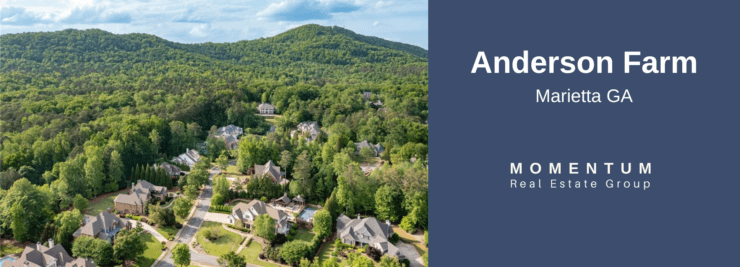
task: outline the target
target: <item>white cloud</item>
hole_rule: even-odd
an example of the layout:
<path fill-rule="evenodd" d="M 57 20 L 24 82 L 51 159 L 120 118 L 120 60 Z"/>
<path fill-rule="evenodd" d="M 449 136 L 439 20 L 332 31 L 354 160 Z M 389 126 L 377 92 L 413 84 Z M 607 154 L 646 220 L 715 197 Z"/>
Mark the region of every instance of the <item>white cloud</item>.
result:
<path fill-rule="evenodd" d="M 297 21 L 322 20 L 331 19 L 333 13 L 346 13 L 359 10 L 362 7 L 351 1 L 329 0 L 284 0 L 280 2 L 271 4 L 263 10 L 257 13 L 257 17 L 266 17 L 280 21 Z"/>
<path fill-rule="evenodd" d="M 211 42 L 232 42 L 272 36 L 298 26 L 311 23 L 327 26 L 340 26 L 361 34 L 427 47 L 428 5 L 427 0 L 264 0 L 257 1 L 223 0 L 62 0 L 55 1 L 40 0 L 0 0 L 0 23 L 3 33 L 54 31 L 70 28 L 82 29 L 97 28 L 118 34 L 133 33 L 149 33 L 172 41 L 186 43 Z"/>
<path fill-rule="evenodd" d="M 33 12 L 29 11 L 22 7 L 12 6 L 2 6 L 0 9 L 0 24 L 11 25 L 31 25 L 39 23 L 45 23 L 49 21 L 43 18 L 43 14 L 37 14 Z"/>

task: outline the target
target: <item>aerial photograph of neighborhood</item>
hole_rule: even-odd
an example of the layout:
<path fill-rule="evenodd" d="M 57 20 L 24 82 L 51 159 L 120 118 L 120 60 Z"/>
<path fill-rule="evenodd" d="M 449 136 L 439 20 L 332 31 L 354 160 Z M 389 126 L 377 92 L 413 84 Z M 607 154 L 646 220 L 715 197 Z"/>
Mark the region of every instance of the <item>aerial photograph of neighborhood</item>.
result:
<path fill-rule="evenodd" d="M 406 2 L 301 0 L 241 1 L 86 1 L 27 1 L 5 0 L 0 1 L 0 109 L 0 267 L 80 267 L 95 266 L 186 267 L 190 266 L 411 267 L 428 266 L 428 98 L 427 1 Z"/>

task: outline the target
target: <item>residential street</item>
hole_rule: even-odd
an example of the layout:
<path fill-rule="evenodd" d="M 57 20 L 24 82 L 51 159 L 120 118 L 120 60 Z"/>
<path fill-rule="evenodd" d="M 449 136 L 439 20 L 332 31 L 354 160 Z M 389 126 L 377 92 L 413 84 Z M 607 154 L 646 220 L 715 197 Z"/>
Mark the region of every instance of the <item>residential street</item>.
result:
<path fill-rule="evenodd" d="M 179 243 L 190 244 L 202 223 L 210 205 L 211 195 L 212 197 L 212 189 L 210 183 L 212 182 L 213 176 L 219 174 L 220 171 L 209 170 L 210 175 L 209 178 L 209 185 L 207 185 L 198 199 L 199 201 L 195 212 L 186 225 L 183 225 L 183 229 L 181 235 L 175 240 Z M 195 262 L 206 265 L 218 266 L 217 257 L 198 253 L 191 249 L 191 262 Z M 174 267 L 174 262 L 171 253 L 171 248 L 169 248 L 166 253 L 167 253 L 166 257 L 156 267 Z"/>

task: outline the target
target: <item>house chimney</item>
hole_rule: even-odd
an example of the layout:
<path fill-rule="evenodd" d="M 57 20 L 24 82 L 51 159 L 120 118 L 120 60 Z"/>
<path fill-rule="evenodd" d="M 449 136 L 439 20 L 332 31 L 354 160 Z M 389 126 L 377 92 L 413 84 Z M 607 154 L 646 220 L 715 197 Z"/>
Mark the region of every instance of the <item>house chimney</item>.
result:
<path fill-rule="evenodd" d="M 54 240 L 50 238 L 51 239 L 48 239 L 49 248 L 53 248 L 55 246 L 54 241 Z"/>
<path fill-rule="evenodd" d="M 41 244 L 42 243 L 38 242 L 36 244 L 36 250 L 41 251 Z"/>
<path fill-rule="evenodd" d="M 389 220 L 386 220 L 385 222 L 388 226 L 388 231 L 387 235 L 390 239 L 391 234 L 392 236 L 393 229 L 392 231 L 392 226 Z"/>
<path fill-rule="evenodd" d="M 361 218 L 359 212 L 357 215 L 357 219 L 360 220 Z"/>

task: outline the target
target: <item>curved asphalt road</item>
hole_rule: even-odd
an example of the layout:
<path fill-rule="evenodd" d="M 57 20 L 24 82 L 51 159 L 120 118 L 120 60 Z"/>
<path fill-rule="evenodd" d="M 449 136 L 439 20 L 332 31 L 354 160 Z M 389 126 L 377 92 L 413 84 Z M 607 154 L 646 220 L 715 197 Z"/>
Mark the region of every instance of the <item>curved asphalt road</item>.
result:
<path fill-rule="evenodd" d="M 189 244 L 191 242 L 204 220 L 203 219 L 208 211 L 211 202 L 212 190 L 211 183 L 213 176 L 219 174 L 219 170 L 214 171 L 209 170 L 210 175 L 209 178 L 209 183 L 205 188 L 199 198 L 200 200 L 195 212 L 186 225 L 183 225 L 183 229 L 181 234 L 177 241 L 179 243 Z M 190 251 L 191 255 L 191 262 L 195 262 L 207 265 L 218 266 L 217 257 L 198 253 L 191 249 Z M 156 267 L 175 267 L 174 264 L 171 253 L 171 249 L 167 250 L 167 255 Z"/>

